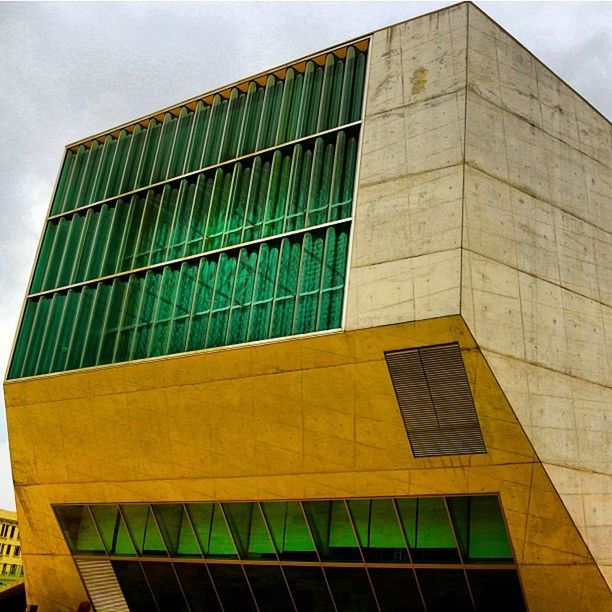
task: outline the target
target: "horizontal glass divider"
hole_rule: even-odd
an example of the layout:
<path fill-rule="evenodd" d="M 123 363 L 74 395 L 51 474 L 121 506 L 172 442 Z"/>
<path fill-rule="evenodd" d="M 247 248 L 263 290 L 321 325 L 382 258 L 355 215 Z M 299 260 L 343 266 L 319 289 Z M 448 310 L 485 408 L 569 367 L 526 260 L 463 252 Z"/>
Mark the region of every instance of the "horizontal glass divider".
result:
<path fill-rule="evenodd" d="M 516 563 L 497 564 L 491 563 L 402 563 L 349 562 L 337 561 L 314 561 L 237 559 L 190 557 L 115 555 L 96 555 L 74 554 L 73 559 L 86 560 L 96 559 L 115 561 L 163 562 L 199 564 L 201 565 L 210 564 L 265 566 L 318 567 L 335 567 L 381 569 L 438 569 L 467 570 L 478 570 L 515 571 L 519 568 Z"/>
<path fill-rule="evenodd" d="M 310 61 L 320 64 L 317 59 L 333 53 L 335 55 L 352 45 L 362 52 L 367 51 L 374 31 L 366 34 L 289 61 L 275 67 L 246 77 L 189 98 L 121 124 L 70 143 L 65 146 L 65 151 L 77 149 L 81 144 L 89 148 L 94 141 L 102 141 L 108 136 L 115 136 L 123 129 L 129 131 L 139 124 L 146 127 L 151 119 L 158 119 L 163 117 L 167 112 L 176 116 L 182 107 L 194 106 L 199 102 L 218 94 L 225 98 L 229 96 L 231 89 L 248 86 L 250 82 L 257 81 L 282 72 L 290 68 L 295 68 L 303 63 Z"/>
<path fill-rule="evenodd" d="M 126 192 L 122 193 L 53 215 L 47 216 L 47 222 L 52 221 L 105 204 L 109 204 L 120 199 L 125 199 L 134 195 L 188 178 L 245 160 L 286 148 L 311 140 L 330 135 L 343 130 L 351 130 L 361 125 L 362 121 L 361 119 L 357 121 L 298 138 L 294 140 L 279 144 L 234 158 L 223 161 L 173 177 Z"/>
<path fill-rule="evenodd" d="M 251 241 L 239 243 L 223 247 L 153 264 L 83 281 L 26 295 L 26 300 L 37 298 L 58 293 L 112 279 L 178 264 L 187 261 L 197 260 L 207 256 L 216 255 L 225 252 L 230 252 L 267 242 L 271 242 L 277 240 L 310 232 L 315 232 L 330 227 L 345 225 L 352 222 L 352 217 L 337 220 L 269 236 L 256 239 Z"/>

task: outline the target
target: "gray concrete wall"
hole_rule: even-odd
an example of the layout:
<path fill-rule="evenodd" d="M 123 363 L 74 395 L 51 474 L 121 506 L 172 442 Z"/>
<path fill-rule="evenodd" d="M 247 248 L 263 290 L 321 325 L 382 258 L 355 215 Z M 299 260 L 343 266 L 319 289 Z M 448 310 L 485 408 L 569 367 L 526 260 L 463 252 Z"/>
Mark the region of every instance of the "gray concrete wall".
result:
<path fill-rule="evenodd" d="M 612 135 L 611 124 L 478 9 L 470 5 L 469 13 L 466 117 L 461 311 L 572 517 L 608 581 L 612 584 L 612 439 L 610 423 L 612 400 Z"/>
<path fill-rule="evenodd" d="M 349 281 L 346 328 L 355 329 L 461 313 L 481 348 L 572 517 L 608 581 L 612 585 L 612 468 L 610 414 L 612 399 L 612 135 L 611 124 L 475 6 L 463 4 L 374 33 L 372 40 Z"/>
<path fill-rule="evenodd" d="M 376 32 L 371 42 L 362 149 L 349 282 L 346 327 L 350 329 L 423 319 L 459 313 L 461 268 L 460 263 L 463 173 L 467 28 L 467 5 L 459 5 L 448 10 L 425 16 Z"/>

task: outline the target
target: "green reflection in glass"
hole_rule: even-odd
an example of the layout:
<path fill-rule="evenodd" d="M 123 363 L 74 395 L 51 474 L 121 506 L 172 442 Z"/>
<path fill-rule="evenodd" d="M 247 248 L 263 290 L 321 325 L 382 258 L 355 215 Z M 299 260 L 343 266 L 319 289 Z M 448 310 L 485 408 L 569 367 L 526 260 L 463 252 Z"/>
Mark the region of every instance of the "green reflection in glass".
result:
<path fill-rule="evenodd" d="M 158 528 L 152 512 L 148 505 L 128 504 L 130 505 L 122 505 L 121 509 L 126 521 L 134 542 L 139 553 L 145 556 L 167 556 L 166 548 Z"/>
<path fill-rule="evenodd" d="M 464 560 L 464 561 L 499 560 L 512 560 L 512 554 L 499 504 L 498 498 L 494 496 L 476 496 L 474 497 L 448 497 L 447 501 Z"/>
<path fill-rule="evenodd" d="M 218 558 L 237 558 L 235 546 L 219 504 L 206 503 L 208 504 L 187 504 L 187 508 L 199 542 L 202 550 L 206 557 Z"/>
<path fill-rule="evenodd" d="M 103 540 L 108 553 L 112 555 L 117 555 L 136 556 L 136 550 L 129 534 L 123 518 L 116 505 L 92 505 L 90 508 Z"/>
<path fill-rule="evenodd" d="M 302 559 L 309 560 L 316 557 L 314 544 L 300 506 L 298 502 L 262 502 L 262 509 L 279 556 L 284 559 Z"/>
<path fill-rule="evenodd" d="M 182 556 L 201 557 L 201 552 L 198 543 L 185 510 L 182 504 L 159 504 L 151 506 L 154 512 L 168 550 L 170 556 Z"/>
<path fill-rule="evenodd" d="M 73 554 L 104 554 L 105 550 L 94 523 L 88 510 L 87 506 L 65 506 L 56 508 L 56 513 L 66 540 Z"/>

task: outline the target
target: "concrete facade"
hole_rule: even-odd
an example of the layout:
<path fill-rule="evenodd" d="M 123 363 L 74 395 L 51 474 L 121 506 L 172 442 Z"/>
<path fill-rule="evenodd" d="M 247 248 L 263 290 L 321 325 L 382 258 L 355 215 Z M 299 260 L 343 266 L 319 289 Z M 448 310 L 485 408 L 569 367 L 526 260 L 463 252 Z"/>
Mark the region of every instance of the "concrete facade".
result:
<path fill-rule="evenodd" d="M 611 610 L 612 520 L 610 498 L 610 437 L 612 301 L 611 125 L 511 37 L 472 4 L 462 4 L 373 33 L 371 43 L 344 330 L 301 338 L 180 355 L 12 381 L 5 384 L 13 469 L 26 565 L 28 599 L 42 610 L 71 610 L 87 596 L 49 504 L 79 502 L 250 500 L 499 492 L 527 603 L 531 610 Z M 410 451 L 385 363 L 384 351 L 459 341 L 488 452 L 483 455 L 414 459 Z"/>
<path fill-rule="evenodd" d="M 612 579 L 611 429 L 608 414 L 612 398 L 611 292 L 612 286 L 612 131 L 610 123 L 474 5 L 462 5 L 373 34 L 347 321 L 349 329 L 460 313 L 476 339 L 569 511 L 608 581 Z"/>

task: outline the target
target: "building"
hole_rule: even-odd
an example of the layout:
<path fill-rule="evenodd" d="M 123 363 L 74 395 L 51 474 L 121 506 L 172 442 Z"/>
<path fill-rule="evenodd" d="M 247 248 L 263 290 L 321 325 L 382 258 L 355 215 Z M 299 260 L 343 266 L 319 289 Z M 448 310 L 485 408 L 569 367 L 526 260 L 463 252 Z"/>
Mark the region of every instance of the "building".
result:
<path fill-rule="evenodd" d="M 5 385 L 12 462 L 23 545 L 28 602 L 44 610 L 72 610 L 89 597 L 97 610 L 267 609 L 330 610 L 612 610 L 609 429 L 612 278 L 611 124 L 473 4 L 463 3 L 364 36 L 68 146 L 52 201 Z"/>
<path fill-rule="evenodd" d="M 0 589 L 23 580 L 23 568 L 19 535 L 19 531 L 16 512 L 0 509 Z"/>

